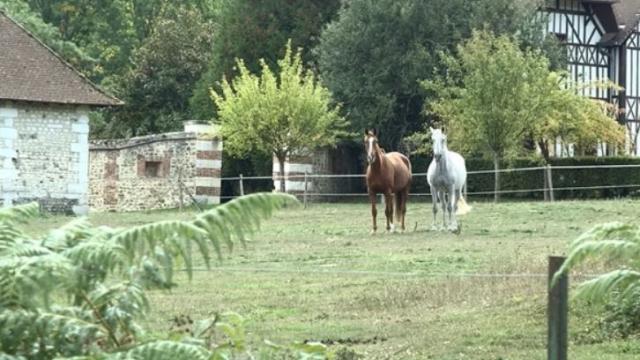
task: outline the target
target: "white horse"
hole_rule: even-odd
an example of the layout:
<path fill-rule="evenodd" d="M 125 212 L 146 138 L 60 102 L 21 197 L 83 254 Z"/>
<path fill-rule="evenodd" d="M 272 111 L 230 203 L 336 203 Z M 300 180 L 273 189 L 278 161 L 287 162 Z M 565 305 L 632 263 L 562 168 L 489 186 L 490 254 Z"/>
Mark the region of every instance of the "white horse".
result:
<path fill-rule="evenodd" d="M 455 214 L 462 215 L 468 213 L 471 209 L 467 204 L 462 194 L 463 187 L 465 186 L 467 174 L 464 158 L 460 154 L 448 150 L 447 145 L 447 136 L 439 129 L 430 128 L 433 145 L 433 151 L 434 157 L 428 168 L 427 178 L 432 196 L 433 206 L 433 221 L 432 230 L 437 229 L 436 224 L 436 216 L 438 209 L 438 202 L 442 202 L 443 220 L 441 230 L 447 228 L 455 233 L 460 230 Z M 449 215 L 449 226 L 447 227 L 446 215 L 447 211 Z"/>

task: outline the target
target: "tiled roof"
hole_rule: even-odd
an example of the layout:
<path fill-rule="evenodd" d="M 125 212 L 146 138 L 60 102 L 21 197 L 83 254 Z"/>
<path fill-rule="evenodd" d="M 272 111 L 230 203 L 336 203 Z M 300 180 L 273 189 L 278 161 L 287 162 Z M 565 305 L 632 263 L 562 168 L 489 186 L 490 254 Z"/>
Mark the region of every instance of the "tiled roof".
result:
<path fill-rule="evenodd" d="M 81 105 L 103 106 L 122 105 L 121 101 L 103 91 L 30 33 L 0 10 L 0 100 L 8 100 Z"/>
<path fill-rule="evenodd" d="M 624 42 L 637 25 L 640 20 L 640 0 L 619 0 L 612 3 L 612 6 L 618 28 L 618 32 L 603 43 L 608 44 L 613 44 L 618 45 Z"/>

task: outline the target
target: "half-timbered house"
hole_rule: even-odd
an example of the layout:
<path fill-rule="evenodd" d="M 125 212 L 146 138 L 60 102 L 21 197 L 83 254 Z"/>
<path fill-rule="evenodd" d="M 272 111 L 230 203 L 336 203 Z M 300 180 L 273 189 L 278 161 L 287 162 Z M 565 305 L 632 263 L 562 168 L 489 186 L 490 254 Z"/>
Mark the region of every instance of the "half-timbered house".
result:
<path fill-rule="evenodd" d="M 620 91 L 592 88 L 583 90 L 583 95 L 617 104 L 620 110 L 620 121 L 627 127 L 629 151 L 633 154 L 640 155 L 640 92 L 640 0 L 548 0 L 545 10 L 548 16 L 548 32 L 555 35 L 565 44 L 567 52 L 567 70 L 573 80 L 586 82 L 609 79 L 620 85 L 624 90 Z"/>

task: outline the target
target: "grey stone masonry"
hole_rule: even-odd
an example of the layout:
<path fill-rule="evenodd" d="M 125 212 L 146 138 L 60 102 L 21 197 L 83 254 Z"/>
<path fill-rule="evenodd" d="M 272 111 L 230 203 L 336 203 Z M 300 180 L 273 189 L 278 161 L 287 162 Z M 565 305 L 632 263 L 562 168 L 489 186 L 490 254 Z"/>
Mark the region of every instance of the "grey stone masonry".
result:
<path fill-rule="evenodd" d="M 124 139 L 91 141 L 89 153 L 90 157 L 90 191 L 89 202 L 92 211 L 129 211 L 179 207 L 196 201 L 200 203 L 215 204 L 220 202 L 220 182 L 222 155 L 222 141 L 216 137 L 209 134 L 211 127 L 187 123 L 184 132 L 176 132 Z"/>
<path fill-rule="evenodd" d="M 89 108 L 85 106 L 63 105 L 5 101 L 0 103 L 0 191 L 2 195 L 2 201 L 5 206 L 31 201 L 38 201 L 44 209 L 60 212 L 83 214 L 88 211 L 88 116 Z"/>

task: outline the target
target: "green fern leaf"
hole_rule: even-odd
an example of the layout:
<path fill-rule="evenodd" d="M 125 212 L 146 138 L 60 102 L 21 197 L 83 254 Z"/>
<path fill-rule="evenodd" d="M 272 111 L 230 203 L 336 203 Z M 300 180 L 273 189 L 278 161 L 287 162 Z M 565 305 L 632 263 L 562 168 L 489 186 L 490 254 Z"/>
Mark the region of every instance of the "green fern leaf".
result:
<path fill-rule="evenodd" d="M 208 360 L 211 356 L 211 352 L 202 347 L 190 344 L 168 341 L 155 341 L 135 347 L 129 351 L 115 354 L 111 354 L 106 358 L 117 360 L 121 359 L 152 360 Z"/>
<path fill-rule="evenodd" d="M 0 208 L 0 222 L 8 223 L 12 223 L 25 222 L 29 220 L 38 216 L 40 212 L 38 203 L 33 202 L 33 203 L 18 205 L 10 207 Z"/>
<path fill-rule="evenodd" d="M 624 294 L 631 295 L 635 295 L 634 289 L 636 290 L 640 281 L 640 272 L 631 270 L 615 270 L 582 283 L 577 290 L 576 296 L 579 297 L 596 302 L 603 302 L 612 291 L 619 290 L 623 295 L 621 300 L 624 300 Z"/>

